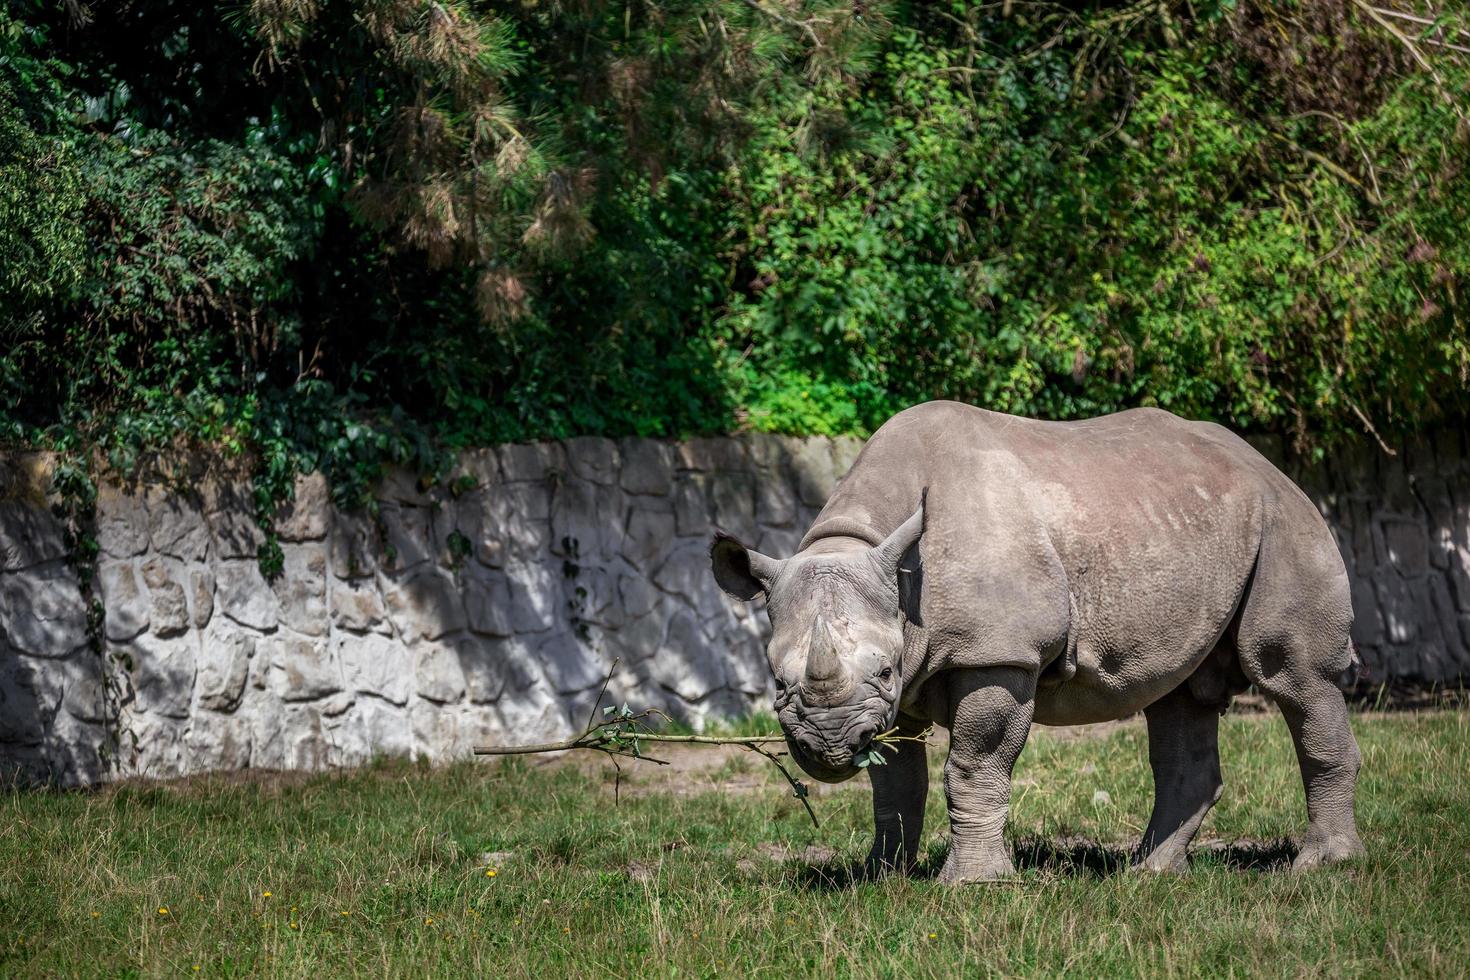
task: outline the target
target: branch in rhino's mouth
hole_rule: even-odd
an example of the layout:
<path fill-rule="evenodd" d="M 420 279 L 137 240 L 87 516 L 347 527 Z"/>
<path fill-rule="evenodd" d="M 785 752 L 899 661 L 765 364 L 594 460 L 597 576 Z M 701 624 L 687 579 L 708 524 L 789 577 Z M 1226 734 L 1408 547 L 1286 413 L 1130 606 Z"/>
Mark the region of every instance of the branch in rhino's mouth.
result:
<path fill-rule="evenodd" d="M 857 775 L 862 770 L 854 763 L 843 769 L 834 769 L 818 761 L 805 751 L 787 735 L 788 752 L 806 774 L 819 781 L 829 783 L 838 783 L 843 782 Z"/>

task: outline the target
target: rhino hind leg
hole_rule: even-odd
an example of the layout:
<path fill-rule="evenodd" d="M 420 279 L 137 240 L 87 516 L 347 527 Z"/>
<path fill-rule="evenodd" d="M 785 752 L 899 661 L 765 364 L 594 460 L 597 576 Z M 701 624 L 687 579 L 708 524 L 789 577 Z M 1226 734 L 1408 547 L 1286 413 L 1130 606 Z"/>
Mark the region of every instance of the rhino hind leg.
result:
<path fill-rule="evenodd" d="M 1292 870 L 1301 871 L 1363 855 L 1364 849 L 1355 824 L 1354 807 L 1355 786 L 1361 757 L 1349 725 L 1345 700 L 1336 686 L 1326 679 L 1318 678 L 1296 686 L 1284 693 L 1273 692 L 1292 733 L 1305 790 L 1309 821 L 1305 834 L 1301 837 Z"/>
<path fill-rule="evenodd" d="M 1187 849 L 1208 812 L 1217 803 L 1223 787 L 1218 754 L 1219 705 L 1199 701 L 1186 683 L 1145 709 L 1149 744 L 1149 758 L 1154 777 L 1155 797 L 1151 818 L 1134 856 L 1134 867 L 1156 872 L 1183 872 L 1188 869 Z"/>
<path fill-rule="evenodd" d="M 1352 653 L 1347 634 L 1351 616 L 1326 603 L 1317 611 L 1296 606 L 1289 615 L 1272 615 L 1272 602 L 1261 603 L 1253 596 L 1242 619 L 1238 643 L 1241 665 L 1248 678 L 1278 705 L 1290 729 L 1303 781 L 1308 813 L 1308 826 L 1299 840 L 1293 871 L 1302 871 L 1363 855 L 1364 849 L 1355 824 L 1354 797 L 1361 756 L 1349 724 L 1346 700 L 1333 679 L 1350 663 Z"/>

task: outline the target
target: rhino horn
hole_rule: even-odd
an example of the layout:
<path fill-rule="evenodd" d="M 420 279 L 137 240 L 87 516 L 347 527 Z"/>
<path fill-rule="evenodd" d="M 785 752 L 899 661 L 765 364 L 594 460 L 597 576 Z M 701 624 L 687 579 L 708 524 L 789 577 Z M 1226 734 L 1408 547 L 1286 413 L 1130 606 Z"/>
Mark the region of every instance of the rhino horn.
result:
<path fill-rule="evenodd" d="M 814 622 L 803 681 L 803 686 L 812 693 L 819 696 L 830 696 L 840 691 L 846 678 L 844 668 L 837 649 L 837 638 L 827 621 L 819 615 Z"/>

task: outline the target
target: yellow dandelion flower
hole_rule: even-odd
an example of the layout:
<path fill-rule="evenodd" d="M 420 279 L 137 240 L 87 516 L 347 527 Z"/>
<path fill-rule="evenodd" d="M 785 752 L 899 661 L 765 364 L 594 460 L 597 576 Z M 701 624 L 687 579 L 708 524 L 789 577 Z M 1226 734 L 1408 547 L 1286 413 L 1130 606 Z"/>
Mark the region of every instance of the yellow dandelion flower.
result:
<path fill-rule="evenodd" d="M 928 933 L 928 938 L 932 940 L 937 938 L 937 933 L 933 932 Z"/>
<path fill-rule="evenodd" d="M 346 917 L 350 915 L 349 911 L 344 910 L 344 911 L 339 912 L 341 916 Z"/>
<path fill-rule="evenodd" d="M 425 925 L 430 926 L 434 924 L 434 919 L 431 917 L 426 917 L 425 921 Z"/>
<path fill-rule="evenodd" d="M 497 874 L 497 870 L 492 868 L 486 870 L 485 875 L 487 877 L 494 878 Z"/>
<path fill-rule="evenodd" d="M 570 934 L 571 930 L 570 927 L 563 927 L 562 932 L 565 934 Z"/>
<path fill-rule="evenodd" d="M 100 917 L 101 912 L 97 911 L 93 911 L 90 916 L 95 919 Z"/>
<path fill-rule="evenodd" d="M 157 914 L 161 916 L 165 916 L 169 915 L 169 909 L 165 906 L 160 906 L 157 911 Z"/>
<path fill-rule="evenodd" d="M 298 929 L 299 925 L 297 922 L 293 921 L 289 923 L 289 927 L 293 930 Z"/>
<path fill-rule="evenodd" d="M 194 964 L 192 968 L 194 972 L 198 972 L 201 970 L 201 966 L 198 964 Z"/>
<path fill-rule="evenodd" d="M 272 897 L 272 892 L 268 890 L 262 893 L 263 898 L 268 898 Z"/>

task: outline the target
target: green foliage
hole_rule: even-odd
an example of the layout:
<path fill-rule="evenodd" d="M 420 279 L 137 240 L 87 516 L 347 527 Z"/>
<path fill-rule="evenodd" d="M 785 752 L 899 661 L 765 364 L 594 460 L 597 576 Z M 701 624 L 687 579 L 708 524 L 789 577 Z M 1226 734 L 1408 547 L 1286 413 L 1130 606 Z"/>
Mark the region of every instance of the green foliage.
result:
<path fill-rule="evenodd" d="M 1369 431 L 1389 437 L 1470 409 L 1470 356 L 1464 290 L 1470 276 L 1469 59 L 1438 43 L 1466 26 L 1453 11 L 1426 33 L 1398 36 L 1334 0 L 1011 6 L 716 2 L 573 7 L 406 0 L 62 5 L 16 0 L 0 11 L 0 331 L 0 437 L 136 467 L 161 452 L 204 443 L 250 459 L 266 524 L 303 467 L 326 470 L 341 503 L 358 503 L 385 462 L 437 473 L 447 450 L 478 443 L 586 433 L 672 435 L 746 427 L 792 433 L 866 433 L 908 403 L 944 396 L 1012 412 L 1068 419 L 1142 404 L 1288 435 L 1302 448 Z"/>

